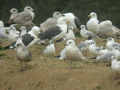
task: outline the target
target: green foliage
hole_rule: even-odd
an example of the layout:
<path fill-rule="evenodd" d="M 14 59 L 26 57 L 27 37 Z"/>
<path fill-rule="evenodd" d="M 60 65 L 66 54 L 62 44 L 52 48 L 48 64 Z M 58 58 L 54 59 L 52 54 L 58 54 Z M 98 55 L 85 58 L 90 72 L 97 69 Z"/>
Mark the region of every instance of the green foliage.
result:
<path fill-rule="evenodd" d="M 87 19 L 88 20 L 87 16 L 89 12 L 94 11 L 96 11 L 98 13 L 100 21 L 101 20 L 109 19 L 113 21 L 113 24 L 119 26 L 120 20 L 119 15 L 120 17 L 120 7 L 119 9 L 120 1 L 118 0 L 119 1 L 109 0 L 11 0 L 13 1 L 7 0 L 0 0 L 0 19 L 5 21 L 6 22 L 7 22 L 10 14 L 9 12 L 10 8 L 18 8 L 20 12 L 26 5 L 28 5 L 32 6 L 35 10 L 36 16 L 37 16 L 34 21 L 35 23 L 35 24 L 39 25 L 42 22 L 47 18 L 51 16 L 53 12 L 59 10 L 57 11 L 66 12 L 71 12 L 75 13 L 75 15 L 79 17 L 82 23 L 82 24 L 86 24 Z"/>

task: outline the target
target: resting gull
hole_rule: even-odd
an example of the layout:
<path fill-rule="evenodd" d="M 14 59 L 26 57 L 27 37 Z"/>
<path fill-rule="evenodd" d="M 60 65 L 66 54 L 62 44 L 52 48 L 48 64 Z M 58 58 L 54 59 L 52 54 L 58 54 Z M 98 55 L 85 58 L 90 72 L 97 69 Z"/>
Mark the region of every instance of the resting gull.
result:
<path fill-rule="evenodd" d="M 94 12 L 92 12 L 88 15 L 90 18 L 87 23 L 86 25 L 87 25 L 88 30 L 89 30 L 96 33 L 100 35 L 100 33 L 103 37 L 103 34 L 105 38 L 105 36 L 109 37 L 107 36 L 112 36 L 114 33 L 115 35 L 119 33 L 120 35 L 120 29 L 119 29 L 112 24 L 112 21 L 108 20 L 107 20 L 100 22 L 99 21 L 97 18 L 97 14 Z"/>
<path fill-rule="evenodd" d="M 14 26 L 14 24 L 10 25 L 10 27 L 4 27 L 4 23 L 3 21 L 0 25 L 0 38 L 9 40 L 10 41 L 16 41 L 19 35 L 19 30 L 18 32 Z"/>
<path fill-rule="evenodd" d="M 120 71 L 120 61 L 118 61 L 113 55 L 112 57 L 111 66 L 112 70 L 116 71 Z"/>
<path fill-rule="evenodd" d="M 35 16 L 35 13 L 34 13 L 32 8 L 29 6 L 27 6 L 23 9 L 25 10 L 19 13 L 13 18 L 12 17 L 12 21 L 10 18 L 9 23 L 14 23 L 22 25 L 28 26 L 32 27 L 31 26 L 33 23 L 32 22 Z"/>
<path fill-rule="evenodd" d="M 77 60 L 81 60 L 81 59 L 85 60 L 86 59 L 82 54 L 81 52 L 76 45 L 74 40 L 68 40 L 66 43 L 66 44 L 65 48 L 61 51 L 59 59 L 64 59 Z"/>
<path fill-rule="evenodd" d="M 95 38 L 97 36 L 92 32 L 87 30 L 85 26 L 86 25 L 81 25 L 80 28 L 81 28 L 80 31 L 80 35 L 85 38 Z"/>
<path fill-rule="evenodd" d="M 120 50 L 120 43 L 115 42 L 114 38 L 110 37 L 107 39 L 106 47 L 110 49 L 111 49 L 115 48 L 114 49 L 116 48 Z"/>
<path fill-rule="evenodd" d="M 53 14 L 53 16 L 44 21 L 41 25 L 40 23 L 40 28 L 42 32 L 43 30 L 43 32 L 47 30 L 49 30 L 49 28 L 56 26 L 58 18 L 59 18 L 63 15 L 58 11 L 55 11 Z"/>
<path fill-rule="evenodd" d="M 17 43 L 18 43 L 20 39 L 26 48 L 27 46 L 27 48 L 31 46 L 39 41 L 38 35 L 40 31 L 40 28 L 36 26 L 35 26 L 30 30 L 32 31 L 26 32 L 28 33 L 21 35 L 23 36 L 19 36 L 17 40 L 11 44 L 3 48 L 6 49 L 15 48 Z M 23 29 L 23 31 L 21 33 L 25 31 Z"/>

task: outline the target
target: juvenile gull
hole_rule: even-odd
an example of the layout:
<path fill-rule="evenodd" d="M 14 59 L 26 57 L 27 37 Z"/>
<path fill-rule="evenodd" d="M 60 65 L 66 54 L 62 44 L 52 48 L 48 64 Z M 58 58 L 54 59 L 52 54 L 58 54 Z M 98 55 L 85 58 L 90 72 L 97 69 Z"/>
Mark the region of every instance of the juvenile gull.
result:
<path fill-rule="evenodd" d="M 18 10 L 16 8 L 12 8 L 11 10 L 10 8 L 10 12 L 11 14 L 9 20 L 14 20 L 12 19 L 16 18 L 17 14 L 18 14 Z M 9 23 L 11 22 L 9 21 L 8 21 Z"/>
<path fill-rule="evenodd" d="M 56 26 L 58 18 L 59 18 L 63 15 L 58 11 L 55 11 L 53 14 L 53 16 L 44 21 L 41 25 L 40 23 L 40 28 L 42 32 L 43 30 L 43 32 L 47 30 L 49 30 L 49 28 Z"/>
<path fill-rule="evenodd" d="M 23 9 L 25 10 L 19 13 L 13 18 L 12 17 L 12 21 L 10 18 L 9 23 L 14 23 L 27 26 L 31 26 L 33 23 L 32 22 L 35 16 L 35 15 L 32 8 L 29 6 L 27 6 Z"/>

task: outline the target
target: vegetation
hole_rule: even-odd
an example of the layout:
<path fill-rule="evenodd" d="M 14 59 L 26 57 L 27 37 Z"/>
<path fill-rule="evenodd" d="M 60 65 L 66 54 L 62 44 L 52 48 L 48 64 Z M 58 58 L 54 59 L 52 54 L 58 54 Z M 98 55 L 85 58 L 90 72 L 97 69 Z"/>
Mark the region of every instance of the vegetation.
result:
<path fill-rule="evenodd" d="M 75 13 L 75 15 L 79 17 L 81 21 L 81 23 L 85 24 L 88 18 L 87 17 L 88 13 L 92 11 L 94 11 L 98 13 L 99 17 L 100 20 L 109 19 L 113 21 L 113 24 L 119 27 L 120 20 L 119 15 L 120 17 L 120 7 L 119 9 L 120 2 L 119 0 L 115 1 L 116 0 L 11 0 L 13 1 L 7 0 L 0 0 L 0 19 L 5 20 L 3 21 L 7 22 L 9 14 L 9 9 L 12 8 L 17 8 L 21 11 L 22 10 L 24 6 L 28 5 L 32 6 L 35 10 L 36 15 L 37 17 L 35 19 L 35 23 L 39 25 L 42 22 L 47 18 L 51 16 L 53 12 L 57 10 L 63 12 L 71 12 Z"/>

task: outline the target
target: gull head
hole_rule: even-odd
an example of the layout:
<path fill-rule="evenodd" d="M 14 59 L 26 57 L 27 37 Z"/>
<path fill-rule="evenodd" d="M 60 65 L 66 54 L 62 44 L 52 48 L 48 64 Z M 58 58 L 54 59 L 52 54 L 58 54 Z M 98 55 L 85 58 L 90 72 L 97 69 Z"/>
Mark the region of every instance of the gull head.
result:
<path fill-rule="evenodd" d="M 10 13 L 13 14 L 17 14 L 18 12 L 19 11 L 15 8 L 11 8 L 13 9 L 10 9 Z"/>
<path fill-rule="evenodd" d="M 73 40 L 69 40 L 66 42 L 66 46 L 75 46 L 75 41 Z"/>
<path fill-rule="evenodd" d="M 22 42 L 21 38 L 18 38 L 17 43 L 16 41 L 15 47 L 18 48 L 24 46 L 24 44 Z"/>
<path fill-rule="evenodd" d="M 96 45 L 95 41 L 93 40 L 88 40 L 86 43 L 89 45 Z"/>
<path fill-rule="evenodd" d="M 91 12 L 88 16 L 90 18 L 97 18 L 97 14 L 95 12 Z"/>
<path fill-rule="evenodd" d="M 62 16 L 62 15 L 59 11 L 55 11 L 53 14 L 54 19 L 55 18 L 58 18 Z"/>
<path fill-rule="evenodd" d="M 19 44 L 16 44 L 17 49 L 18 47 L 22 47 L 23 45 L 21 43 L 17 43 Z"/>
<path fill-rule="evenodd" d="M 82 29 L 80 30 L 85 29 L 85 25 L 81 25 L 80 27 Z"/>
<path fill-rule="evenodd" d="M 107 38 L 107 41 L 113 41 L 115 40 L 111 37 Z"/>
<path fill-rule="evenodd" d="M 34 9 L 32 7 L 28 6 L 27 5 L 24 9 L 24 11 L 32 11 L 33 13 Z"/>
<path fill-rule="evenodd" d="M 31 30 L 37 37 L 40 32 L 40 28 L 37 26 L 33 26 Z"/>

